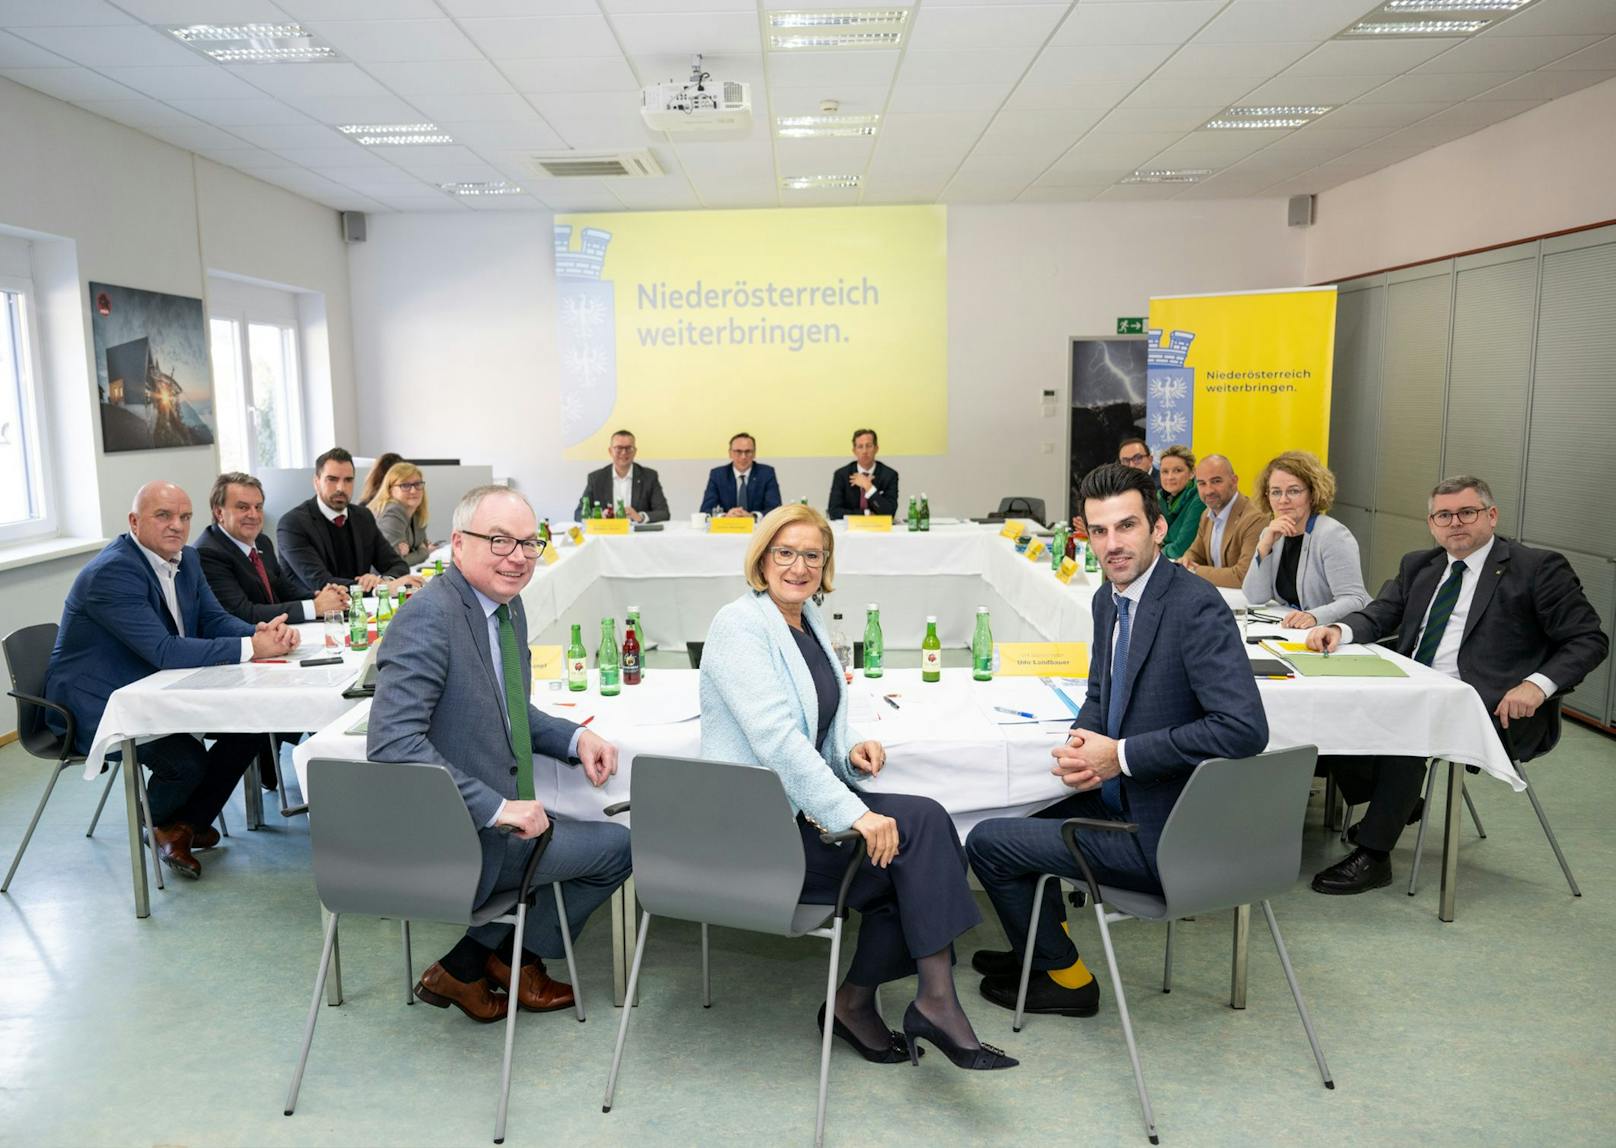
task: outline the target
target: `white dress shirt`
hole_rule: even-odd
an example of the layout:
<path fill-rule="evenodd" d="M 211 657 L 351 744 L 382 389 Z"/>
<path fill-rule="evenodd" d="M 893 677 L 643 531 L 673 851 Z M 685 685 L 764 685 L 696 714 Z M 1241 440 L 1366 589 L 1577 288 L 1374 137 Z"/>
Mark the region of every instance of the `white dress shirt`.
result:
<path fill-rule="evenodd" d="M 632 490 L 634 471 L 632 464 L 626 476 L 619 477 L 614 468 L 612 472 L 612 495 L 614 507 L 619 500 L 626 509 L 633 509 Z"/>
<path fill-rule="evenodd" d="M 1157 558 L 1147 570 L 1122 592 L 1112 591 L 1114 599 L 1125 598 L 1130 601 L 1130 663 L 1132 658 L 1132 631 L 1137 622 L 1139 605 L 1142 601 L 1148 580 L 1161 559 L 1159 552 Z M 1115 667 L 1116 648 L 1120 631 L 1120 611 L 1113 623 L 1110 639 L 1110 667 Z M 1131 772 L 1125 762 L 1124 739 L 1117 742 L 1117 754 L 1121 773 L 1131 776 Z M 1113 690 L 1120 687 L 1122 683 L 1113 680 L 1110 686 Z M 1106 720 L 1103 713 L 1100 720 Z"/>
<path fill-rule="evenodd" d="M 256 546 L 244 542 L 225 531 L 225 535 L 241 550 L 250 563 L 252 554 L 256 551 Z M 319 621 L 320 619 L 316 616 L 314 600 L 303 600 L 301 604 L 305 621 Z M 319 504 L 324 508 L 324 503 Z"/>
<path fill-rule="evenodd" d="M 1438 582 L 1438 586 L 1426 608 L 1414 646 L 1417 650 L 1437 594 L 1452 572 L 1452 564 L 1456 561 L 1464 563 L 1465 572 L 1457 600 L 1432 659 L 1431 668 L 1454 678 L 1459 678 L 1458 657 L 1467 619 L 1480 578 L 1495 542 L 1496 536 L 1464 559 L 1455 559 L 1449 554 Z M 1525 679 L 1538 686 L 1547 698 L 1556 692 L 1557 684 L 1541 673 L 1532 673 Z M 1353 641 L 1351 626 L 1339 624 L 1342 645 Z"/>
<path fill-rule="evenodd" d="M 337 517 L 342 516 L 345 518 L 344 525 L 346 524 L 346 515 L 349 513 L 347 507 L 342 511 L 335 510 L 330 507 L 320 498 L 316 497 L 316 503 L 319 510 L 324 517 L 329 521 L 334 522 Z"/>
<path fill-rule="evenodd" d="M 182 615 L 177 600 L 177 577 L 180 567 L 180 561 L 171 561 L 144 546 L 133 536 L 129 536 L 149 562 L 157 578 L 167 606 L 175 625 L 178 636 L 187 637 Z M 240 662 L 250 662 L 253 656 L 252 637 L 240 638 L 242 645 Z"/>
<path fill-rule="evenodd" d="M 1209 550 L 1209 564 L 1214 567 L 1221 567 L 1221 552 L 1224 533 L 1231 516 L 1235 498 L 1231 497 L 1220 512 L 1215 513 L 1210 510 L 1206 512 L 1212 519 L 1212 526 Z"/>
<path fill-rule="evenodd" d="M 872 479 L 872 484 L 871 488 L 866 495 L 866 503 L 873 500 L 881 492 L 873 484 L 873 477 L 875 470 L 873 465 L 867 469 L 860 465 L 855 463 L 857 473 Z M 866 515 L 873 513 L 867 504 L 863 512 Z"/>

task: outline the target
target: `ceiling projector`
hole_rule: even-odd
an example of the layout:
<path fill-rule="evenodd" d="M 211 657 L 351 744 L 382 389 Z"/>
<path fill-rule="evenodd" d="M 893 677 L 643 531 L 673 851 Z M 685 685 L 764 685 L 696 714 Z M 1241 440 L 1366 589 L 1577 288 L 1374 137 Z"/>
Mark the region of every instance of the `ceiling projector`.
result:
<path fill-rule="evenodd" d="M 700 135 L 709 138 L 739 137 L 748 134 L 752 121 L 750 91 L 747 83 L 715 79 L 703 69 L 701 54 L 693 57 L 690 77 L 685 82 L 673 79 L 646 87 L 642 92 L 642 116 L 649 129 L 675 134 Z"/>

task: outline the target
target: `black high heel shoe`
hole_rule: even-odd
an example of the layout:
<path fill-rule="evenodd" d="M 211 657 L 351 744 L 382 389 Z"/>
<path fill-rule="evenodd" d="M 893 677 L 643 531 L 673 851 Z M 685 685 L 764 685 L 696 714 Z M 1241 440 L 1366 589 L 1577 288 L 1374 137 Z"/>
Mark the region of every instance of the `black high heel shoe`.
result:
<path fill-rule="evenodd" d="M 927 1039 L 957 1067 L 968 1070 L 990 1070 L 1016 1067 L 1020 1062 L 996 1047 L 983 1043 L 977 1049 L 962 1048 L 923 1014 L 912 1001 L 904 1016 L 903 1031 L 909 1046 L 911 1062 L 918 1066 L 919 1038 Z"/>
<path fill-rule="evenodd" d="M 833 1034 L 847 1042 L 867 1061 L 880 1064 L 898 1063 L 911 1059 L 911 1046 L 900 1032 L 888 1030 L 889 1044 L 885 1047 L 873 1047 L 863 1044 L 853 1032 L 838 1019 L 833 1016 Z M 826 1013 L 825 1006 L 821 1005 L 817 1018 L 819 1031 L 823 1033 Z"/>

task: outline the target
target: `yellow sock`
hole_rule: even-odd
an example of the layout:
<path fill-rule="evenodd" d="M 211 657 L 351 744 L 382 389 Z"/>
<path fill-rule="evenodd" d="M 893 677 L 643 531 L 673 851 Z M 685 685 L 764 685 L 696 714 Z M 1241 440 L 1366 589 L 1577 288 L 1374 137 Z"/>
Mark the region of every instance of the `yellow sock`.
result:
<path fill-rule="evenodd" d="M 1057 970 L 1048 970 L 1049 977 L 1059 986 L 1069 989 L 1077 989 L 1089 984 L 1094 978 L 1080 957 L 1070 967 Z M 1069 934 L 1069 926 L 1067 922 L 1062 922 L 1062 928 Z"/>

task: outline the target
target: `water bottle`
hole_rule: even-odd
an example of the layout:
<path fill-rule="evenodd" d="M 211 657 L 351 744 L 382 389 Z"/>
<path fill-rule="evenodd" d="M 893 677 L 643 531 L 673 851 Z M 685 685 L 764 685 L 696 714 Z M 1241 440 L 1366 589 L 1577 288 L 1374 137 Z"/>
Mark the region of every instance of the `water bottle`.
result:
<path fill-rule="evenodd" d="M 851 683 L 853 679 L 852 664 L 853 649 L 843 626 L 843 615 L 835 612 L 830 630 L 830 641 L 843 672 L 846 683 Z"/>
<path fill-rule="evenodd" d="M 388 586 L 384 584 L 378 587 L 377 598 L 376 626 L 379 642 L 384 634 L 394 615 L 395 611 Z"/>
<path fill-rule="evenodd" d="M 979 681 L 990 681 L 993 675 L 994 645 L 991 630 L 988 606 L 978 606 L 976 614 L 976 621 L 972 645 L 973 679 Z"/>
<path fill-rule="evenodd" d="M 369 646 L 368 635 L 369 620 L 363 598 L 363 592 L 356 583 L 351 588 L 349 615 L 349 644 L 351 649 L 358 651 L 367 650 Z"/>
<path fill-rule="evenodd" d="M 883 676 L 883 664 L 884 646 L 879 617 L 878 604 L 872 603 L 867 606 L 867 623 L 864 638 L 864 674 L 866 678 L 879 678 Z"/>
<path fill-rule="evenodd" d="M 597 652 L 597 665 L 600 693 L 604 696 L 617 696 L 621 690 L 620 668 L 621 664 L 619 651 L 615 636 L 615 624 L 613 618 L 607 617 L 601 620 L 601 642 Z"/>

